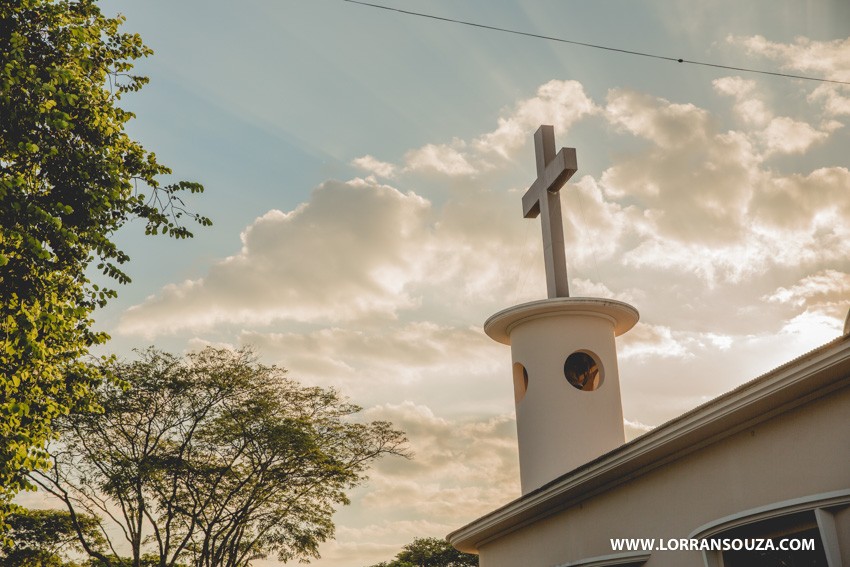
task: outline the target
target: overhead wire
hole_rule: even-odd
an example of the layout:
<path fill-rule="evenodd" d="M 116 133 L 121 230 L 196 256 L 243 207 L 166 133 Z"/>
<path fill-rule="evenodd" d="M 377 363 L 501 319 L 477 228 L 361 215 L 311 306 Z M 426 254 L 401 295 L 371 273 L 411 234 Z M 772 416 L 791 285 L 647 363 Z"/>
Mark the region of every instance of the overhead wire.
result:
<path fill-rule="evenodd" d="M 817 77 L 720 64 L 661 55 L 609 46 L 578 41 L 484 24 L 407 10 L 399 8 L 357 0 L 342 0 L 349 3 L 435 20 L 528 37 L 620 53 L 686 64 L 781 77 L 844 85 L 850 85 L 850 81 L 846 81 Z"/>

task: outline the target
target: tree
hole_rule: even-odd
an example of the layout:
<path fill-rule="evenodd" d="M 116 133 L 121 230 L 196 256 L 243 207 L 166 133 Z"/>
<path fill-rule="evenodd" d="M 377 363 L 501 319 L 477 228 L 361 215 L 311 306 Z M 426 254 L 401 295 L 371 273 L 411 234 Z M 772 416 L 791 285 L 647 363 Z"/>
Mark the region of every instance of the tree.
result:
<path fill-rule="evenodd" d="M 9 528 L 7 535 L 8 539 L 0 548 L 0 559 L 5 567 L 69 567 L 78 565 L 67 560 L 67 551 L 81 551 L 76 532 L 69 513 L 57 510 L 33 510 L 18 507 L 6 517 Z M 100 548 L 104 540 L 98 529 L 98 523 L 94 517 L 81 515 L 76 519 L 82 531 L 93 546 Z"/>
<path fill-rule="evenodd" d="M 123 284 L 130 280 L 119 266 L 129 259 L 112 241 L 113 234 L 131 218 L 144 219 L 146 234 L 164 233 L 180 239 L 192 234 L 179 220 L 184 214 L 207 226 L 210 219 L 186 212 L 180 194 L 204 190 L 198 183 L 182 182 L 162 187 L 157 178 L 171 171 L 125 133 L 125 125 L 134 115 L 117 106 L 123 94 L 140 89 L 148 79 L 130 74 L 134 60 L 151 54 L 138 35 L 119 32 L 123 17 L 105 18 L 93 0 L 0 0 L 0 325 L 0 526 L 9 501 L 26 483 L 26 472 L 48 463 L 43 447 L 52 436 L 51 423 L 56 417 L 88 406 L 87 392 L 102 379 L 97 366 L 85 362 L 90 347 L 106 341 L 106 335 L 92 330 L 91 312 L 116 294 L 89 281 L 86 271 L 94 261 L 101 273 Z"/>
<path fill-rule="evenodd" d="M 123 535 L 132 550 L 132 566 L 141 566 L 146 538 L 159 567 L 174 566 L 179 559 L 197 567 L 245 567 L 255 559 L 275 554 L 281 560 L 318 557 L 318 544 L 334 535 L 332 516 L 335 506 L 348 503 L 345 491 L 364 481 L 369 463 L 386 454 L 405 455 L 406 438 L 386 422 L 357 422 L 352 417 L 361 409 L 345 401 L 333 390 L 305 387 L 287 378 L 282 369 L 257 363 L 250 352 L 209 348 L 181 359 L 150 348 L 136 362 L 112 365 L 111 371 L 129 387 L 125 389 L 107 381 L 97 389 L 97 401 L 103 411 L 66 416 L 58 423 L 61 433 L 52 471 L 32 474 L 38 484 L 64 501 L 72 513 L 76 510 L 102 514 L 121 526 Z M 86 551 L 109 566 L 108 556 L 86 546 Z"/>
<path fill-rule="evenodd" d="M 446 540 L 437 538 L 415 538 L 413 542 L 404 546 L 401 552 L 397 554 L 395 559 L 389 562 L 382 562 L 371 567 L 477 567 L 479 563 L 477 555 L 460 552 L 450 545 Z"/>

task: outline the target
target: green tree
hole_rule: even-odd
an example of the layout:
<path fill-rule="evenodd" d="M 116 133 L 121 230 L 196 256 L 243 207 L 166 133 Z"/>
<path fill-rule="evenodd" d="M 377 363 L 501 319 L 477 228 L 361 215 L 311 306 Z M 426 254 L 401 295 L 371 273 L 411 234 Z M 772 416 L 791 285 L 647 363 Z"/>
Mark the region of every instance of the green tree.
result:
<path fill-rule="evenodd" d="M 105 18 L 93 0 L 0 0 L 0 326 L 0 527 L 10 499 L 26 485 L 26 472 L 49 462 L 43 448 L 52 435 L 51 424 L 56 417 L 88 405 L 87 392 L 102 379 L 97 366 L 84 362 L 91 346 L 104 342 L 108 337 L 91 329 L 91 313 L 116 294 L 89 281 L 86 274 L 93 261 L 100 272 L 122 284 L 130 280 L 119 266 L 129 259 L 114 243 L 113 234 L 132 217 L 144 219 L 146 234 L 164 233 L 177 238 L 192 236 L 179 218 L 185 214 L 204 225 L 211 224 L 207 218 L 186 212 L 180 194 L 203 191 L 198 183 L 184 182 L 163 186 L 156 179 L 171 171 L 125 133 L 125 125 L 134 115 L 117 106 L 123 94 L 140 89 L 148 79 L 130 74 L 134 60 L 151 54 L 138 35 L 119 32 L 123 17 Z"/>
<path fill-rule="evenodd" d="M 333 536 L 332 515 L 336 506 L 348 503 L 345 491 L 362 482 L 372 461 L 386 454 L 405 455 L 406 438 L 386 422 L 360 422 L 353 418 L 360 408 L 345 401 L 333 390 L 303 386 L 287 378 L 283 369 L 258 364 L 249 352 L 209 348 L 182 359 L 150 348 L 135 363 L 115 364 L 111 369 L 129 388 L 106 382 L 97 389 L 100 412 L 73 414 L 57 422 L 62 434 L 55 451 L 52 471 L 32 473 L 36 483 L 64 501 L 70 510 L 80 509 L 105 516 L 119 525 L 132 551 L 131 566 L 140 567 L 146 549 L 158 560 L 158 567 L 171 567 L 181 560 L 196 567 L 245 567 L 253 560 L 274 554 L 282 560 L 317 558 L 319 543 Z M 114 564 L 106 555 L 86 548 L 105 565 Z"/>
<path fill-rule="evenodd" d="M 402 550 L 394 560 L 377 564 L 371 567 L 476 567 L 480 564 L 477 555 L 460 552 L 450 545 L 446 540 L 437 538 L 415 538 L 413 542 L 404 546 Z"/>
<path fill-rule="evenodd" d="M 82 552 L 74 523 L 69 512 L 57 510 L 32 510 L 16 507 L 7 517 L 8 528 L 7 539 L 0 548 L 0 562 L 6 567 L 70 567 L 78 565 L 68 559 L 69 552 Z M 104 540 L 100 533 L 97 520 L 90 516 L 81 515 L 76 518 L 76 523 L 93 547 L 102 548 Z"/>

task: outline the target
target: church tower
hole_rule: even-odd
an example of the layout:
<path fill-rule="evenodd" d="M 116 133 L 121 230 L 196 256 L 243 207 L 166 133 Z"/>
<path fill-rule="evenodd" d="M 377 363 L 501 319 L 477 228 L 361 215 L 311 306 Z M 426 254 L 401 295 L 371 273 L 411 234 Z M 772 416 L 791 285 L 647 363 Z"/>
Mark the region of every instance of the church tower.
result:
<path fill-rule="evenodd" d="M 496 313 L 485 322 L 484 331 L 494 340 L 511 346 L 522 494 L 527 494 L 560 476 L 623 444 L 625 440 L 615 338 L 633 327 L 639 319 L 638 310 L 625 303 L 609 299 L 569 297 L 559 191 L 577 169 L 575 148 L 562 148 L 556 155 L 553 126 L 541 126 L 534 135 L 538 177 L 522 198 L 525 218 L 541 217 L 548 298 L 515 306 Z"/>

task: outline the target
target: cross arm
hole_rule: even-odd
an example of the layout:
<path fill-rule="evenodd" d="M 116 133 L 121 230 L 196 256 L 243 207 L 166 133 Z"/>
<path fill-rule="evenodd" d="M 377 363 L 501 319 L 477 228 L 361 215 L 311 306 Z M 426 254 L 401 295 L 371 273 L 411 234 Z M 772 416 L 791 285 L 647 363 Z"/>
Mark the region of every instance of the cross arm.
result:
<path fill-rule="evenodd" d="M 563 186 L 577 171 L 577 161 L 575 148 L 562 148 L 548 164 L 543 172 L 534 182 L 522 198 L 523 214 L 525 218 L 536 218 L 540 212 L 540 201 L 546 191 L 554 193 L 558 192 Z"/>

